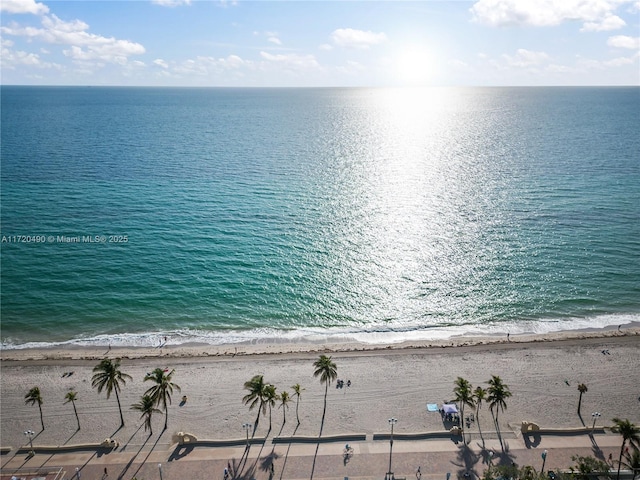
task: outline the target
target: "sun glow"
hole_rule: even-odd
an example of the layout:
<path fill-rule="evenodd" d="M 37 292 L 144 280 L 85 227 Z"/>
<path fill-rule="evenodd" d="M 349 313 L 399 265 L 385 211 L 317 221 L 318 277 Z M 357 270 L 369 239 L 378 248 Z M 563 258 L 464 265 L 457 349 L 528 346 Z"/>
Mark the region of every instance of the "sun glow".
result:
<path fill-rule="evenodd" d="M 424 47 L 413 46 L 402 50 L 396 58 L 396 69 L 398 80 L 405 84 L 414 85 L 418 85 L 426 83 L 433 77 L 434 71 L 434 62 L 432 53 Z"/>

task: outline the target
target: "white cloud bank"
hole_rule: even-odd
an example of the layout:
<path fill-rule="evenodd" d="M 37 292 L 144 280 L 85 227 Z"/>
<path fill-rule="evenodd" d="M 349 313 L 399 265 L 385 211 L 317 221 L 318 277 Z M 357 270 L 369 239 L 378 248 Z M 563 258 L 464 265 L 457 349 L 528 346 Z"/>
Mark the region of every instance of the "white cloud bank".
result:
<path fill-rule="evenodd" d="M 539 26 L 543 27 L 559 25 L 566 21 L 576 21 L 584 23 L 580 31 L 607 31 L 619 29 L 626 25 L 625 21 L 614 13 L 623 4 L 633 5 L 634 1 L 624 0 L 539 0 L 533 1 L 511 0 L 478 0 L 470 10 L 474 21 L 490 26 Z"/>
<path fill-rule="evenodd" d="M 640 37 L 635 37 L 621 35 L 610 37 L 609 38 L 606 45 L 617 48 L 632 49 L 640 49 Z"/>
<path fill-rule="evenodd" d="M 97 60 L 111 63 L 124 64 L 130 55 L 137 55 L 145 53 L 145 48 L 139 43 L 88 33 L 89 25 L 79 20 L 63 21 L 55 15 L 44 15 L 41 20 L 42 28 L 38 28 L 29 26 L 23 27 L 15 23 L 2 27 L 1 31 L 3 35 L 26 37 L 30 40 L 40 40 L 49 44 L 68 45 L 68 49 L 63 50 L 64 55 L 78 61 L 90 61 Z"/>
<path fill-rule="evenodd" d="M 1 11 L 13 14 L 29 14 L 42 15 L 49 12 L 49 8 L 45 5 L 41 3 L 37 3 L 33 0 L 2 0 L 0 3 L 0 11 Z"/>
<path fill-rule="evenodd" d="M 387 37 L 385 33 L 376 33 L 369 31 L 358 30 L 349 28 L 343 28 L 333 31 L 330 37 L 333 43 L 337 46 L 348 48 L 363 49 L 367 49 L 372 46 L 383 43 L 387 41 Z"/>

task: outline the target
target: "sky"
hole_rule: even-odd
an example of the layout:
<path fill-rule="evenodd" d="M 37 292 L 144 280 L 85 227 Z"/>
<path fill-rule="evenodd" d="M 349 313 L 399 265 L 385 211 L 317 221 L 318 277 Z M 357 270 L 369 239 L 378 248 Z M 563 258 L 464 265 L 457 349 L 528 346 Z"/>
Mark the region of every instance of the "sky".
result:
<path fill-rule="evenodd" d="M 0 82 L 4 85 L 74 85 L 254 87 L 461 86 L 640 85 L 640 0 L 522 0 L 430 1 L 302 0 L 280 1 L 256 0 L 48 0 L 0 0 Z"/>

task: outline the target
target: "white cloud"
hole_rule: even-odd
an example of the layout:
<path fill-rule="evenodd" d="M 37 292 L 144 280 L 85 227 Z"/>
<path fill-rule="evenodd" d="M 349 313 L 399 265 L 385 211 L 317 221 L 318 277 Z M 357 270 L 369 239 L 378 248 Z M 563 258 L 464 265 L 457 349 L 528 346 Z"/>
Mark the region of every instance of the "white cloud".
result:
<path fill-rule="evenodd" d="M 0 11 L 3 11 L 14 14 L 24 14 L 28 13 L 38 15 L 42 15 L 49 12 L 49 8 L 45 5 L 41 3 L 37 3 L 33 0 L 2 0 L 0 3 Z"/>
<path fill-rule="evenodd" d="M 152 3 L 162 6 L 171 7 L 175 7 L 185 5 L 189 5 L 191 4 L 191 0 L 152 0 Z"/>
<path fill-rule="evenodd" d="M 333 49 L 333 46 L 329 44 L 322 44 L 317 48 L 320 50 L 325 51 L 329 51 Z"/>
<path fill-rule="evenodd" d="M 387 39 L 386 33 L 376 33 L 369 31 L 358 30 L 349 28 L 344 29 L 338 29 L 332 32 L 330 38 L 335 45 L 348 48 L 367 49 L 371 46 L 385 42 Z"/>
<path fill-rule="evenodd" d="M 261 51 L 260 54 L 263 59 L 269 62 L 276 63 L 287 69 L 294 70 L 302 70 L 315 69 L 319 68 L 319 64 L 313 55 L 283 54 L 278 54 L 276 55 Z"/>
<path fill-rule="evenodd" d="M 277 45 L 282 45 L 282 44 L 281 40 L 277 37 L 276 36 L 272 36 L 268 38 L 268 41 Z"/>
<path fill-rule="evenodd" d="M 167 62 L 162 59 L 157 59 L 153 61 L 153 64 L 165 69 L 167 69 L 169 66 Z"/>
<path fill-rule="evenodd" d="M 247 66 L 251 66 L 250 62 L 245 61 L 240 57 L 236 55 L 230 55 L 225 58 L 218 60 L 219 65 L 225 68 L 232 69 L 238 69 Z"/>
<path fill-rule="evenodd" d="M 619 17 L 615 15 L 607 15 L 598 21 L 585 22 L 580 30 L 582 32 L 593 32 L 606 31 L 617 30 L 625 26 L 626 22 Z"/>
<path fill-rule="evenodd" d="M 509 66 L 521 68 L 527 68 L 541 65 L 548 61 L 549 57 L 546 53 L 531 51 L 524 49 L 518 49 L 515 56 L 503 55 L 503 57 Z"/>
<path fill-rule="evenodd" d="M 618 29 L 625 25 L 624 20 L 614 14 L 617 8 L 626 3 L 633 3 L 628 0 L 539 0 L 533 1 L 511 0 L 478 0 L 470 10 L 474 21 L 491 26 L 518 26 L 522 25 L 535 26 L 555 26 L 567 21 L 579 21 L 584 23 L 581 31 L 598 31 Z"/>
<path fill-rule="evenodd" d="M 121 40 L 110 37 L 105 37 L 87 32 L 89 25 L 79 20 L 67 22 L 60 19 L 54 15 L 42 17 L 42 28 L 28 27 L 21 27 L 15 23 L 1 28 L 2 33 L 15 36 L 22 36 L 32 39 L 39 39 L 50 44 L 59 44 L 71 46 L 62 53 L 75 60 L 84 61 L 98 60 L 121 64 L 125 62 L 128 56 L 145 53 L 145 49 L 141 44 L 125 40 Z"/>
<path fill-rule="evenodd" d="M 609 37 L 607 41 L 607 45 L 613 47 L 617 48 L 634 49 L 640 49 L 640 37 L 633 37 L 621 35 Z"/>
<path fill-rule="evenodd" d="M 189 59 L 174 67 L 172 72 L 181 75 L 193 75 L 203 77 L 213 76 L 224 72 L 233 71 L 238 71 L 241 69 L 253 69 L 255 66 L 253 62 L 245 60 L 235 54 L 222 58 L 209 57 L 199 56 L 194 59 Z"/>
<path fill-rule="evenodd" d="M 634 63 L 634 59 L 633 58 L 625 57 L 617 57 L 619 58 L 612 59 L 605 62 L 604 61 L 604 65 L 612 67 L 619 67 L 633 64 Z"/>
<path fill-rule="evenodd" d="M 63 68 L 59 65 L 54 63 L 43 61 L 38 54 L 22 51 L 13 51 L 9 48 L 13 46 L 13 42 L 9 41 L 3 40 L 0 56 L 0 63 L 3 69 L 4 68 L 12 70 L 19 66 L 37 67 L 43 69 L 56 69 L 60 70 Z"/>

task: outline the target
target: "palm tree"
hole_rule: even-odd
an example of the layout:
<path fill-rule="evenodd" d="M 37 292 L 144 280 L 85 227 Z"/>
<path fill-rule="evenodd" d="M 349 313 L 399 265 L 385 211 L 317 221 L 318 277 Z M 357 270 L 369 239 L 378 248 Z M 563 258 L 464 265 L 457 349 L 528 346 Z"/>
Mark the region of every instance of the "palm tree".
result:
<path fill-rule="evenodd" d="M 264 393 L 263 397 L 265 406 L 268 406 L 269 410 L 269 431 L 271 430 L 272 424 L 272 407 L 275 406 L 278 399 L 278 395 L 276 392 L 276 387 L 271 384 L 267 384 L 264 388 Z"/>
<path fill-rule="evenodd" d="M 500 433 L 498 415 L 500 410 L 504 411 L 506 408 L 506 399 L 512 396 L 507 385 L 505 385 L 500 377 L 492 374 L 492 378 L 488 382 L 489 386 L 487 390 L 488 395 L 488 399 L 492 413 L 495 411 L 495 421 L 498 434 L 502 444 Z"/>
<path fill-rule="evenodd" d="M 297 424 L 300 425 L 299 415 L 298 415 L 300 396 L 301 398 L 301 392 L 305 389 L 300 386 L 302 385 L 298 384 L 296 384 L 291 387 L 292 388 L 294 392 L 294 396 L 296 397 L 296 412 Z"/>
<path fill-rule="evenodd" d="M 174 369 L 167 373 L 167 369 L 156 368 L 151 372 L 146 374 L 144 381 L 152 381 L 156 383 L 146 391 L 145 394 L 151 396 L 156 406 L 162 405 L 165 412 L 165 422 L 164 429 L 167 430 L 168 420 L 168 404 L 171 405 L 171 398 L 174 388 L 179 391 L 181 390 L 180 386 L 172 382 L 172 376 L 176 370 Z"/>
<path fill-rule="evenodd" d="M 64 404 L 71 402 L 74 410 L 75 415 L 77 420 L 78 430 L 80 430 L 80 426 L 79 419 L 76 407 L 75 402 L 77 399 L 77 392 L 73 390 L 68 391 L 65 396 L 65 400 Z"/>
<path fill-rule="evenodd" d="M 113 360 L 105 357 L 93 370 L 94 374 L 92 378 L 92 387 L 97 389 L 100 394 L 103 389 L 106 390 L 107 400 L 110 396 L 112 391 L 115 391 L 117 401 L 119 409 L 121 421 L 121 426 L 124 426 L 124 420 L 121 406 L 119 398 L 119 392 L 121 388 L 121 384 L 125 385 L 127 379 L 132 380 L 131 376 L 122 372 L 120 366 L 121 359 L 117 358 Z"/>
<path fill-rule="evenodd" d="M 640 448 L 632 444 L 632 451 L 627 450 L 624 455 L 625 459 L 622 463 L 627 469 L 632 470 L 635 479 L 637 474 L 640 470 Z"/>
<path fill-rule="evenodd" d="M 250 380 L 244 383 L 244 388 L 250 392 L 242 398 L 243 402 L 245 405 L 249 404 L 249 410 L 251 410 L 258 404 L 258 412 L 254 426 L 254 434 L 258 425 L 261 412 L 266 413 L 266 406 L 264 398 L 265 388 L 266 385 L 262 375 L 256 375 Z"/>
<path fill-rule="evenodd" d="M 476 420 L 478 424 L 478 429 L 482 438 L 482 433 L 479 418 L 479 409 L 481 408 L 482 402 L 486 399 L 487 391 L 479 385 L 474 391 L 473 396 L 475 401 L 476 409 Z M 484 444 L 484 438 L 483 440 L 483 446 Z"/>
<path fill-rule="evenodd" d="M 469 381 L 461 377 L 457 377 L 454 383 L 456 385 L 454 389 L 455 401 L 460 402 L 461 408 L 461 425 L 463 437 L 463 441 L 466 442 L 464 435 L 464 411 L 465 405 L 470 405 L 473 409 L 474 405 L 473 400 L 472 386 Z"/>
<path fill-rule="evenodd" d="M 579 401 L 577 411 L 577 412 L 580 417 L 581 411 L 581 403 L 583 394 L 587 392 L 588 388 L 586 384 L 582 383 L 578 384 L 577 388 L 580 394 L 579 397 Z"/>
<path fill-rule="evenodd" d="M 44 425 L 43 418 L 42 407 L 43 401 L 39 387 L 36 386 L 30 389 L 28 393 L 25 396 L 25 404 L 32 405 L 37 404 L 39 408 L 42 430 L 46 429 Z"/>
<path fill-rule="evenodd" d="M 330 357 L 323 354 L 315 361 L 313 365 L 315 369 L 313 373 L 314 377 L 320 377 L 320 382 L 325 384 L 324 406 L 323 410 L 322 423 L 323 425 L 325 417 L 328 389 L 330 383 L 337 378 L 337 367 Z"/>
<path fill-rule="evenodd" d="M 290 402 L 291 398 L 288 392 L 287 391 L 283 391 L 279 396 L 280 404 L 279 408 L 283 408 L 283 426 L 286 422 L 286 410 L 288 407 L 288 403 Z"/>
<path fill-rule="evenodd" d="M 155 399 L 150 395 L 145 394 L 141 398 L 140 402 L 131 406 L 131 409 L 141 412 L 140 418 L 144 418 L 145 431 L 148 429 L 150 432 L 150 436 L 153 434 L 152 429 L 152 414 L 161 412 L 155 405 Z"/>
<path fill-rule="evenodd" d="M 618 465 L 617 478 L 619 480 L 620 474 L 620 470 L 622 463 L 622 458 L 627 440 L 632 444 L 640 445 L 640 428 L 627 419 L 621 419 L 617 417 L 613 418 L 614 426 L 611 428 L 612 432 L 622 435 L 623 439 L 621 447 Z"/>

